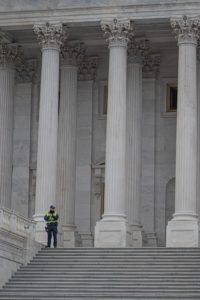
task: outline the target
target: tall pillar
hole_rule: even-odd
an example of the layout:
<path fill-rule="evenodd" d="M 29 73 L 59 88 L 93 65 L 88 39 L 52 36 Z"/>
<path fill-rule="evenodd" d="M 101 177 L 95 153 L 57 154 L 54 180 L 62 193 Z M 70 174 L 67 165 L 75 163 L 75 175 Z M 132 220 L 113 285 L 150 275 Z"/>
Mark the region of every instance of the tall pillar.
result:
<path fill-rule="evenodd" d="M 106 23 L 102 23 L 102 28 L 108 37 L 110 53 L 109 60 L 109 76 L 108 99 L 107 127 L 106 142 L 106 163 L 105 186 L 105 210 L 102 220 L 97 223 L 95 230 L 95 247 L 125 247 L 130 245 L 131 234 L 127 223 L 126 210 L 125 180 L 126 170 L 125 158 L 126 142 L 126 104 L 127 52 L 127 45 L 131 31 L 130 21 L 121 21 L 116 19 Z"/>
<path fill-rule="evenodd" d="M 127 110 L 126 149 L 126 193 L 127 209 L 128 221 L 131 226 L 132 236 L 132 247 L 142 247 L 142 227 L 140 222 L 141 188 L 141 154 L 142 150 L 141 146 L 142 136 L 142 64 L 143 42 L 137 42 L 133 39 L 129 45 L 128 52 L 127 84 Z"/>
<path fill-rule="evenodd" d="M 183 18 L 172 20 L 171 25 L 178 39 L 179 53 L 178 80 L 178 99 L 177 122 L 176 160 L 175 210 L 175 213 L 172 220 L 168 223 L 167 230 L 167 247 L 198 247 L 199 243 L 199 230 L 197 212 L 197 91 L 196 52 L 197 40 L 199 36 L 200 22 L 200 18 L 187 18 L 185 15 Z"/>
<path fill-rule="evenodd" d="M 59 60 L 61 40 L 63 29 L 61 24 L 50 24 L 48 23 L 44 25 L 34 25 L 34 31 L 37 35 L 40 44 L 42 48 L 42 63 L 41 78 L 40 101 L 39 121 L 38 142 L 37 165 L 36 192 L 35 214 L 33 218 L 37 221 L 36 230 L 36 240 L 45 243 L 46 241 L 46 234 L 44 231 L 44 215 L 51 204 L 55 204 L 56 198 L 57 159 L 57 140 L 58 118 L 58 104 L 59 82 Z"/>
<path fill-rule="evenodd" d="M 200 49 L 198 46 L 197 53 L 197 120 L 198 118 L 197 125 L 197 210 L 199 216 L 200 214 L 200 83 Z"/>
<path fill-rule="evenodd" d="M 76 131 L 77 109 L 77 72 L 78 68 L 77 64 L 78 62 L 84 54 L 84 50 L 80 45 L 68 46 L 67 45 L 62 48 L 61 84 L 60 91 L 59 123 L 58 138 L 58 176 L 57 193 L 58 209 L 60 212 L 60 220 L 62 227 L 62 245 L 65 247 L 74 247 L 76 243 L 76 238 L 75 213 L 75 198 L 76 176 Z"/>
<path fill-rule="evenodd" d="M 11 208 L 11 196 L 12 174 L 13 148 L 13 108 L 14 86 L 14 60 L 17 54 L 17 47 L 6 44 L 0 44 L 0 206 L 7 208 Z"/>

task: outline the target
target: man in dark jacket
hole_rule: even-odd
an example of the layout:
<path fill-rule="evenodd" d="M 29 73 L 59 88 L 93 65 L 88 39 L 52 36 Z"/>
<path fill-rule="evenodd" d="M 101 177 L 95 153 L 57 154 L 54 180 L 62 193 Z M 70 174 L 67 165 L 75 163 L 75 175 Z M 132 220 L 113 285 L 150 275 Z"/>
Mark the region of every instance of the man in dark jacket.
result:
<path fill-rule="evenodd" d="M 53 236 L 54 241 L 53 244 L 55 249 L 57 246 L 57 235 L 58 229 L 57 231 L 58 223 L 59 216 L 55 210 L 55 206 L 51 205 L 50 208 L 49 212 L 48 212 L 45 214 L 44 219 L 46 222 L 47 226 L 46 228 L 48 236 L 47 246 L 45 247 L 50 248 L 51 244 L 52 234 Z"/>

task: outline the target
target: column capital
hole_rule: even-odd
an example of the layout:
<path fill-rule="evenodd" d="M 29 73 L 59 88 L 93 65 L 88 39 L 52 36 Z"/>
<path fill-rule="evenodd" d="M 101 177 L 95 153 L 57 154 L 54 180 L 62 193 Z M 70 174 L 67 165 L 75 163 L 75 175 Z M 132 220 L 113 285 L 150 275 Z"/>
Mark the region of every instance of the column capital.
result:
<path fill-rule="evenodd" d="M 109 42 L 109 47 L 114 47 L 118 46 L 127 47 L 127 45 L 131 36 L 133 35 L 133 24 L 127 19 L 124 20 L 120 19 L 115 19 L 111 20 L 105 21 L 103 20 L 101 23 L 101 28 L 104 32 L 107 37 L 107 41 Z"/>
<path fill-rule="evenodd" d="M 48 23 L 44 24 L 35 24 L 33 28 L 34 32 L 37 36 L 38 41 L 42 48 L 42 50 L 45 49 L 55 49 L 60 50 L 61 45 L 63 40 L 64 33 L 63 26 L 61 23 L 49 24 L 51 23 Z"/>
<path fill-rule="evenodd" d="M 85 57 L 84 59 L 79 66 L 79 70 L 78 79 L 83 81 L 90 80 L 94 80 L 96 75 L 96 71 L 98 59 L 97 57 Z"/>
<path fill-rule="evenodd" d="M 145 57 L 144 56 L 143 65 L 143 73 L 148 79 L 148 77 L 157 76 L 157 75 L 159 72 L 160 65 L 161 59 L 161 55 L 158 53 L 152 53 Z"/>
<path fill-rule="evenodd" d="M 76 66 L 82 61 L 85 54 L 85 50 L 84 45 L 83 43 L 74 43 L 66 42 L 61 48 L 61 60 L 63 65 L 72 65 Z"/>
<path fill-rule="evenodd" d="M 0 43 L 0 67 L 2 68 L 11 67 L 9 68 L 14 68 L 14 65 L 17 59 L 20 57 L 22 49 L 21 47 L 15 44 Z"/>
<path fill-rule="evenodd" d="M 149 41 L 145 39 L 139 40 L 132 38 L 130 41 L 128 49 L 128 62 L 131 63 L 142 63 L 145 55 L 147 52 L 148 51 L 149 53 Z"/>
<path fill-rule="evenodd" d="M 19 83 L 23 83 L 34 82 L 32 81 L 36 80 L 37 75 L 36 74 L 36 69 L 33 63 L 24 59 L 16 65 L 16 81 Z"/>
<path fill-rule="evenodd" d="M 200 19 L 199 17 L 191 18 L 186 16 L 182 16 L 184 17 L 173 19 L 171 19 L 171 26 L 173 30 L 173 32 L 178 41 L 178 44 L 184 43 L 188 43 L 197 44 L 197 40 L 199 39 L 200 33 Z"/>

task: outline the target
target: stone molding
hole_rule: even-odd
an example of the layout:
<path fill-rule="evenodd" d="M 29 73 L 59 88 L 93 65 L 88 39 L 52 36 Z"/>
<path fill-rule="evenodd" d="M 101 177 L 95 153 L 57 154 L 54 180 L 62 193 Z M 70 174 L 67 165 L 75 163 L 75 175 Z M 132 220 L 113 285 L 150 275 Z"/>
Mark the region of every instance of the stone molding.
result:
<path fill-rule="evenodd" d="M 35 229 L 35 223 L 34 221 L 24 217 L 8 209 L 2 208 L 0 208 L 0 228 L 6 230 L 10 232 L 13 232 L 24 237 L 29 237 L 32 239 L 34 239 Z"/>
<path fill-rule="evenodd" d="M 65 42 L 61 48 L 61 59 L 62 65 L 72 65 L 77 66 L 83 59 L 86 51 L 83 43 L 76 43 Z"/>
<path fill-rule="evenodd" d="M 198 17 L 192 18 L 185 16 L 183 16 L 183 17 L 175 19 L 171 19 L 171 25 L 173 32 L 175 36 L 178 41 L 178 44 L 185 43 L 192 43 L 197 44 L 197 40 L 199 39 L 200 35 L 200 18 Z"/>
<path fill-rule="evenodd" d="M 142 62 L 144 58 L 146 53 L 150 54 L 149 53 L 150 46 L 149 45 L 149 41 L 145 39 L 138 41 L 137 39 L 133 38 L 130 41 L 128 48 L 128 62 L 131 63 L 142 63 Z"/>
<path fill-rule="evenodd" d="M 16 60 L 20 58 L 21 52 L 21 47 L 15 44 L 0 43 L 0 67 L 3 68 L 14 68 L 14 66 L 16 62 Z"/>
<path fill-rule="evenodd" d="M 160 54 L 152 53 L 145 57 L 144 56 L 143 63 L 143 71 L 144 77 L 148 77 L 157 76 L 159 72 L 160 66 L 161 58 Z"/>
<path fill-rule="evenodd" d="M 35 81 L 37 77 L 36 72 L 37 67 L 37 63 L 36 61 L 34 62 L 25 60 L 23 56 L 21 59 L 21 60 L 18 61 L 16 65 L 16 77 L 15 75 L 16 82 L 20 83 L 29 82 L 33 82 Z"/>
<path fill-rule="evenodd" d="M 79 80 L 85 81 L 90 80 L 95 80 L 96 74 L 97 65 L 98 59 L 97 57 L 85 57 L 79 66 L 78 79 Z"/>
<path fill-rule="evenodd" d="M 118 19 L 115 19 L 107 21 L 102 21 L 101 24 L 101 28 L 104 32 L 107 37 L 107 41 L 109 42 L 109 47 L 119 47 L 119 46 L 123 47 L 127 47 L 127 45 L 130 39 L 133 35 L 133 23 L 129 20 L 127 19 L 123 20 Z"/>
<path fill-rule="evenodd" d="M 49 24 L 51 23 L 48 23 L 44 24 L 35 24 L 33 28 L 34 32 L 37 36 L 37 38 L 42 49 L 55 49 L 60 50 L 60 48 L 62 44 L 64 37 L 64 33 L 65 35 L 68 34 L 64 31 L 63 26 L 61 23 Z"/>

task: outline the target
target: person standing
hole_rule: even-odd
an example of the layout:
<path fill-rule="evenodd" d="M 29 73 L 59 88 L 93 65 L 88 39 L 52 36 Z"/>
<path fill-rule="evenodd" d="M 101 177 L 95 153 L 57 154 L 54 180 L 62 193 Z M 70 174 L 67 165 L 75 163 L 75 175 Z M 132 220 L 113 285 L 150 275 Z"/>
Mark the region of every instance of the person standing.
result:
<path fill-rule="evenodd" d="M 57 246 L 57 236 L 58 228 L 57 230 L 58 224 L 58 222 L 59 216 L 55 209 L 55 206 L 51 205 L 50 208 L 49 212 L 46 213 L 44 217 L 44 221 L 45 220 L 47 225 L 46 229 L 48 238 L 47 240 L 47 244 L 46 248 L 50 248 L 51 246 L 51 242 L 52 236 L 53 234 L 53 244 L 55 249 Z"/>

